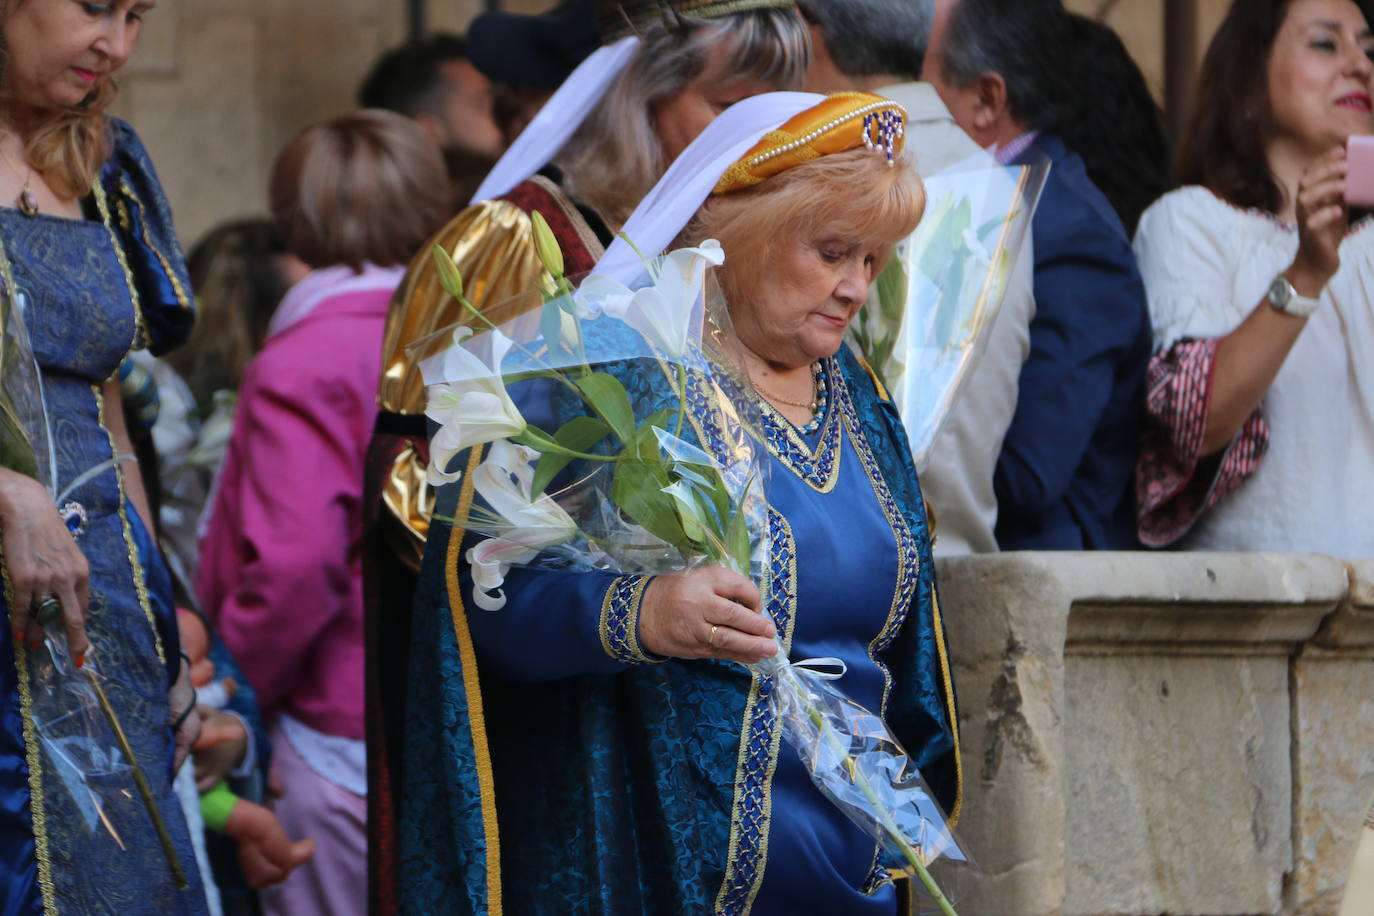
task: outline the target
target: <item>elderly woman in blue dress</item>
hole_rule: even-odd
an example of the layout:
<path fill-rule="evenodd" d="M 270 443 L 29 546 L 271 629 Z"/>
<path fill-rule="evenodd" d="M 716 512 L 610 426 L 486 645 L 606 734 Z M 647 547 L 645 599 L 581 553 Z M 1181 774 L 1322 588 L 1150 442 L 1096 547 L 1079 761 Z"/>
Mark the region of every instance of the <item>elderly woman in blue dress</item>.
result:
<path fill-rule="evenodd" d="M 0 80 L 0 240 L 6 253 L 3 281 L 14 294 L 31 336 L 54 433 L 57 488 L 79 483 L 63 501 L 75 538 L 43 486 L 12 469 L 0 469 L 0 523 L 9 625 L 0 639 L 0 908 L 6 913 L 202 913 L 205 907 L 186 825 L 172 791 L 170 776 L 199 729 L 186 670 L 182 666 L 170 600 L 171 584 L 144 523 L 150 516 L 135 464 L 113 460 L 132 453 L 115 372 L 130 349 L 148 346 L 160 351 L 180 341 L 192 323 L 189 287 L 165 200 L 146 153 L 130 127 L 103 114 L 114 93 L 113 74 L 128 60 L 151 2 L 136 0 L 81 4 L 70 0 L 6 0 L 0 4 L 3 62 Z M 103 830 L 88 830 L 77 799 L 38 744 L 33 716 L 33 666 L 45 651 L 35 610 L 59 610 L 76 665 L 92 660 L 106 678 L 106 692 L 147 778 L 188 884 L 180 889 L 149 818 L 131 820 L 118 838 Z"/>
<path fill-rule="evenodd" d="M 405 671 L 410 687 L 401 847 L 403 910 L 430 913 L 479 913 L 500 903 L 511 913 L 897 913 L 900 895 L 880 863 L 876 843 L 822 796 L 789 746 L 768 701 L 772 681 L 744 666 L 777 654 L 776 635 L 793 658 L 833 656 L 848 666 L 840 685 L 856 701 L 885 717 L 952 816 L 957 818 L 960 790 L 953 694 L 935 592 L 925 511 L 900 420 L 879 383 L 842 342 L 891 246 L 914 230 L 925 203 L 920 182 L 900 158 L 866 146 L 885 124 L 889 141 L 899 142 L 903 112 L 896 104 L 869 94 L 773 93 L 728 109 L 680 158 L 627 224 L 625 234 L 650 251 L 720 239 L 727 257 L 718 273 L 762 418 L 769 467 L 770 585 L 766 597 L 748 579 L 717 567 L 651 577 L 537 567 L 511 571 L 505 582 L 506 605 L 496 612 L 477 609 L 465 556 L 472 536 L 438 521 L 428 542 Z M 662 395 L 664 372 L 651 360 L 623 378 L 638 411 Z M 472 504 L 472 473 L 441 490 L 436 520 Z M 596 272 L 629 278 L 638 257 L 621 241 L 608 250 Z M 459 453 L 448 469 L 469 469 L 475 457 Z"/>

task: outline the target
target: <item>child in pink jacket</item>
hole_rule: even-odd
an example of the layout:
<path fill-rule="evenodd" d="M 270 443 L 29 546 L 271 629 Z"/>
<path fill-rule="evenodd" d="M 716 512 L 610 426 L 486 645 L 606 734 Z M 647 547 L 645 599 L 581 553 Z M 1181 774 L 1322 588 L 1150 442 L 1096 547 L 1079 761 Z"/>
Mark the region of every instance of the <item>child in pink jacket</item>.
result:
<path fill-rule="evenodd" d="M 287 293 L 273 319 L 264 347 L 245 372 L 232 434 L 202 541 L 197 587 L 201 601 L 258 693 L 275 741 L 274 774 L 285 792 L 274 808 L 288 834 L 317 840 L 317 855 L 284 883 L 261 894 L 266 914 L 345 916 L 366 911 L 366 775 L 363 695 L 364 658 L 360 551 L 365 451 L 373 426 L 387 305 L 410 258 L 444 222 L 446 175 L 438 148 L 412 120 L 388 112 L 365 110 L 310 127 L 290 141 L 274 164 L 271 192 L 274 219 L 286 247 L 314 269 Z"/>

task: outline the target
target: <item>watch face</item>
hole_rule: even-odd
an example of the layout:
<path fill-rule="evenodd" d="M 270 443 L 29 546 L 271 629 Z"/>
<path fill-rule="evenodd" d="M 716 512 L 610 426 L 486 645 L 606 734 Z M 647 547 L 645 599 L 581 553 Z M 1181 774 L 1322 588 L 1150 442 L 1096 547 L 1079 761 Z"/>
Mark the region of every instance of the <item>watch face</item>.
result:
<path fill-rule="evenodd" d="M 1269 289 L 1268 297 L 1273 306 L 1284 311 L 1290 303 L 1293 293 L 1293 287 L 1281 276 L 1274 280 Z"/>

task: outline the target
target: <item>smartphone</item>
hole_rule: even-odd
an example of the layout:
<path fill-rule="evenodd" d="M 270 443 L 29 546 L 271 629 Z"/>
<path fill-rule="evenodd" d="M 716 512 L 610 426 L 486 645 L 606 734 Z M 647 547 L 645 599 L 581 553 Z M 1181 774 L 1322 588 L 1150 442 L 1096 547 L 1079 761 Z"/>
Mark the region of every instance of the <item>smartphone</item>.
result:
<path fill-rule="evenodd" d="M 1347 158 L 1349 166 L 1346 179 L 1345 198 L 1347 205 L 1353 207 L 1374 208 L 1374 136 L 1353 136 L 1348 139 Z"/>

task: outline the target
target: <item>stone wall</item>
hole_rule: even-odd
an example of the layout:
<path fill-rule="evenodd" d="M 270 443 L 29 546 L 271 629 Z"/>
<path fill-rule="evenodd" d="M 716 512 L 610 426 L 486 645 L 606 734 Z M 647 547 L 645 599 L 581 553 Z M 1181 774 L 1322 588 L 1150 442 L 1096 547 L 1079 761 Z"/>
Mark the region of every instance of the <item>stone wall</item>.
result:
<path fill-rule="evenodd" d="M 362 76 L 380 50 L 403 39 L 406 29 L 405 4 L 394 0 L 199 0 L 162 4 L 149 14 L 139 49 L 124 72 L 115 113 L 129 120 L 147 143 L 172 203 L 180 236 L 188 244 L 220 220 L 265 212 L 267 172 L 278 149 L 294 132 L 307 124 L 349 110 Z"/>
<path fill-rule="evenodd" d="M 960 908 L 964 916 L 1092 916 L 1334 914 L 1339 905 L 1365 811 L 1374 792 L 1374 562 L 1352 564 L 1318 556 L 1141 554 L 1016 554 L 948 559 L 940 563 L 941 590 L 959 695 L 966 798 L 960 830 L 984 873 L 978 894 Z"/>

